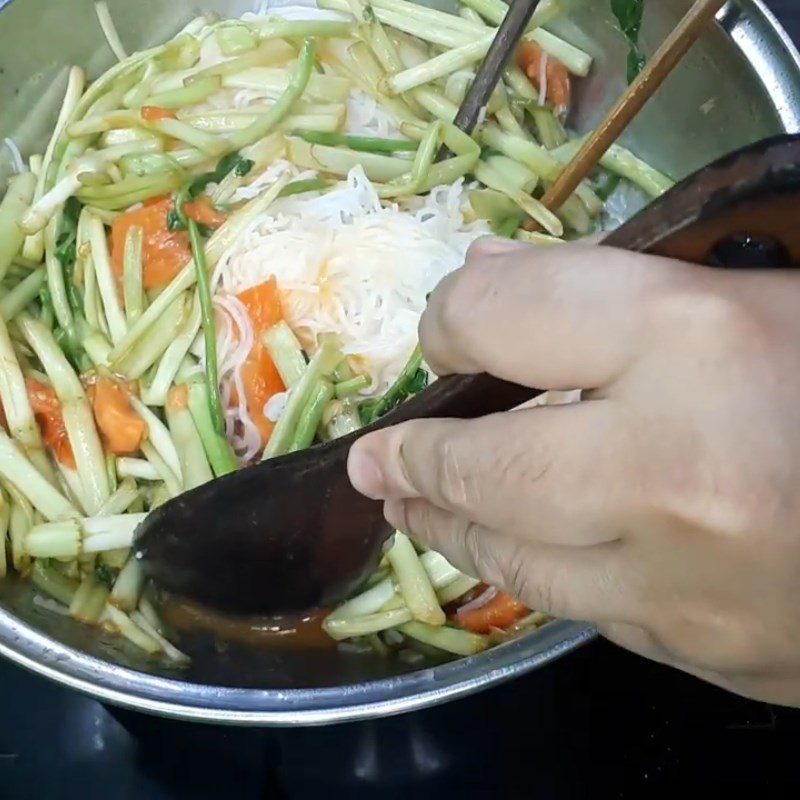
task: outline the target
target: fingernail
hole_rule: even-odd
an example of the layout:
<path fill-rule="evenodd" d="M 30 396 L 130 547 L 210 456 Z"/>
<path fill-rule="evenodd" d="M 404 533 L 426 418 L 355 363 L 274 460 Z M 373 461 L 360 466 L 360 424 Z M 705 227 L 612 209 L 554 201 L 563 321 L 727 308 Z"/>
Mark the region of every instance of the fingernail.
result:
<path fill-rule="evenodd" d="M 372 499 L 382 499 L 385 495 L 386 482 L 379 462 L 371 453 L 356 445 L 351 449 L 348 459 L 348 474 L 353 487 L 359 492 Z"/>

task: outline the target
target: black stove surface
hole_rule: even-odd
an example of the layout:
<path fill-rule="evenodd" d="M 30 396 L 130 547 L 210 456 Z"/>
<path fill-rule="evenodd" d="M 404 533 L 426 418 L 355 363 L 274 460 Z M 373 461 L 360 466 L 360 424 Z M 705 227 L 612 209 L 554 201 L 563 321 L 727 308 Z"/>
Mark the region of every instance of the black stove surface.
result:
<path fill-rule="evenodd" d="M 520 680 L 464 700 L 422 712 L 370 722 L 316 729 L 250 730 L 179 723 L 112 709 L 0 661 L 0 800 L 203 800 L 223 797 L 238 800 L 274 800 L 316 798 L 438 799 L 619 798 L 674 797 L 676 790 L 693 790 L 708 797 L 796 798 L 800 789 L 800 712 L 745 701 L 676 672 L 632 656 L 599 641 Z M 769 4 L 796 39 L 800 41 L 800 1 L 773 0 Z"/>

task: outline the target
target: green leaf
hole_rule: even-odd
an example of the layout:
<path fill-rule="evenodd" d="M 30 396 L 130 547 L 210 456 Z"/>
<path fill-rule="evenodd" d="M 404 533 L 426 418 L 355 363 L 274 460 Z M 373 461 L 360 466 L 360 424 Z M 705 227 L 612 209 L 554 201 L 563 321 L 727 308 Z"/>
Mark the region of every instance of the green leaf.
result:
<path fill-rule="evenodd" d="M 639 46 L 639 39 L 644 11 L 644 0 L 611 0 L 612 11 L 618 22 L 621 31 L 627 40 L 630 48 L 627 73 L 628 82 L 632 83 L 640 73 L 646 64 L 646 59 Z"/>

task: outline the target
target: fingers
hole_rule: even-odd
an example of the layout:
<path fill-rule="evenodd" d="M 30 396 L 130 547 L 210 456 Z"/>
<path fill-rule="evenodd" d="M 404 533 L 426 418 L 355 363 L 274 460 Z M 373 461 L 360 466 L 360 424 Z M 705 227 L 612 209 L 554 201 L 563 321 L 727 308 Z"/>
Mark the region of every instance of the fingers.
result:
<path fill-rule="evenodd" d="M 612 401 L 603 400 L 570 406 L 534 408 L 472 420 L 417 420 L 367 435 L 352 446 L 348 467 L 354 488 L 377 500 L 423 498 L 436 506 L 487 527 L 531 541 L 576 545 L 595 544 L 620 538 L 633 502 L 643 494 L 636 489 L 643 472 L 636 463 L 640 443 L 632 441 L 622 408 Z"/>
<path fill-rule="evenodd" d="M 609 385 L 646 346 L 652 327 L 652 305 L 668 285 L 687 269 L 671 261 L 599 247 L 575 246 L 540 248 L 502 240 L 480 239 L 470 249 L 465 266 L 445 279 L 433 293 L 420 325 L 420 338 L 426 359 L 437 374 L 486 372 L 518 383 L 544 389 L 591 389 Z"/>
<path fill-rule="evenodd" d="M 632 618 L 637 607 L 628 597 L 619 573 L 616 546 L 603 545 L 585 548 L 574 548 L 528 543 L 487 529 L 434 506 L 423 500 L 388 501 L 386 505 L 387 520 L 442 553 L 457 568 L 503 590 L 532 608 L 562 618 L 597 622 Z"/>

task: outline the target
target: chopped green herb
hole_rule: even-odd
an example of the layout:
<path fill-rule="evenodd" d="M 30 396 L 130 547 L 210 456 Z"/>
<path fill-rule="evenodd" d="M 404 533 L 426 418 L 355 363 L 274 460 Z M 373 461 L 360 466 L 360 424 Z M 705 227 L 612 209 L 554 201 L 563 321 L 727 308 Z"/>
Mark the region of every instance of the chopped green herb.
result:
<path fill-rule="evenodd" d="M 644 0 L 611 0 L 611 8 L 619 24 L 621 31 L 629 43 L 628 67 L 627 74 L 628 82 L 632 83 L 640 73 L 646 64 L 646 59 L 639 46 L 639 41 L 644 9 Z"/>
<path fill-rule="evenodd" d="M 238 177 L 244 177 L 253 169 L 254 161 L 245 158 L 234 152 L 223 157 L 212 172 L 205 173 L 196 177 L 183 188 L 177 195 L 173 208 L 167 213 L 167 229 L 172 232 L 188 229 L 188 221 L 183 210 L 184 204 L 200 195 L 211 184 L 218 184 L 231 173 Z"/>
<path fill-rule="evenodd" d="M 362 404 L 358 409 L 364 426 L 371 424 L 388 413 L 410 397 L 424 390 L 428 384 L 428 374 L 422 366 L 422 354 L 418 345 L 399 377 L 384 395 L 379 399 Z"/>

